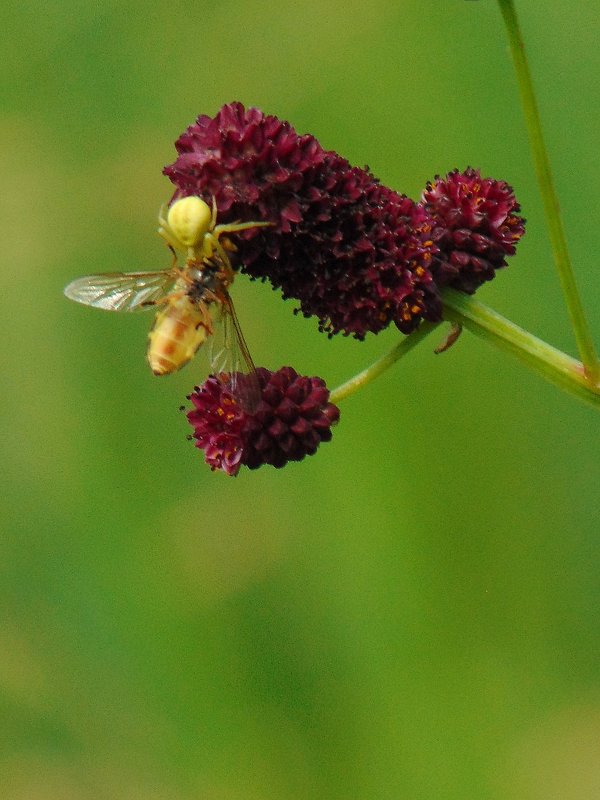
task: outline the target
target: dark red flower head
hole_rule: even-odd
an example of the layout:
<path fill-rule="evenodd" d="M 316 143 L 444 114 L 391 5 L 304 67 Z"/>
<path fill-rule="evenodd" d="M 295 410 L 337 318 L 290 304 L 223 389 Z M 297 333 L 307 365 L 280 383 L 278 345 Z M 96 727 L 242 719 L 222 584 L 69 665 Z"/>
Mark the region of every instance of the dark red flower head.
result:
<path fill-rule="evenodd" d="M 524 219 L 517 214 L 520 210 L 512 189 L 507 183 L 489 178 L 482 178 L 478 170 L 469 168 L 462 173 L 455 169 L 444 178 L 436 177 L 433 183 L 428 183 L 422 197 L 422 205 L 434 221 L 432 236 L 440 251 L 430 265 L 438 287 L 449 286 L 471 294 L 483 283 L 492 279 L 497 269 L 506 266 L 506 257 L 515 254 L 516 244 L 524 233 Z"/>
<path fill-rule="evenodd" d="M 267 279 L 288 298 L 298 299 L 303 315 L 318 317 L 320 329 L 332 334 L 340 332 L 362 339 L 368 331 L 376 333 L 392 322 L 407 334 L 424 318 L 433 321 L 441 320 L 441 302 L 429 267 L 436 249 L 431 237 L 431 223 L 424 209 L 407 197 L 382 186 L 367 169 L 355 168 L 335 152 L 325 151 L 312 135 L 299 135 L 290 124 L 253 108 L 246 110 L 239 102 L 223 106 L 214 118 L 202 116 L 177 140 L 178 159 L 163 171 L 177 187 L 174 198 L 197 194 L 209 202 L 215 197 L 219 222 L 246 221 L 271 221 L 271 226 L 249 230 L 235 237 L 238 267 L 253 278 Z"/>
<path fill-rule="evenodd" d="M 213 470 L 220 469 L 230 475 L 236 475 L 242 465 L 255 469 L 266 463 L 281 469 L 288 461 L 297 461 L 315 453 L 320 443 L 332 439 L 331 426 L 339 420 L 339 409 L 329 401 L 329 392 L 322 378 L 299 376 L 292 367 L 284 367 L 274 372 L 261 368 L 256 369 L 261 389 L 261 400 L 251 413 L 243 409 L 230 392 L 229 375 L 211 376 L 189 396 L 194 408 L 186 414 L 193 429 L 197 447 L 205 451 L 205 460 Z"/>

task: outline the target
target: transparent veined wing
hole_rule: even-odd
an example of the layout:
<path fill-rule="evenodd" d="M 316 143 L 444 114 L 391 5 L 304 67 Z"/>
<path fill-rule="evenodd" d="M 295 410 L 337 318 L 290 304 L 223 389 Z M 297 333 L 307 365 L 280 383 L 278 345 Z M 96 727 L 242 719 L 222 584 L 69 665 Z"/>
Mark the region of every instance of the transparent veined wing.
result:
<path fill-rule="evenodd" d="M 120 273 L 108 273 L 84 276 L 72 281 L 64 290 L 64 294 L 70 299 L 82 304 L 111 311 L 133 311 L 150 307 L 169 293 L 179 274 L 174 270 L 162 270 L 164 271 Z"/>
<path fill-rule="evenodd" d="M 228 384 L 231 393 L 246 411 L 253 412 L 261 399 L 261 389 L 257 373 L 239 324 L 232 300 L 228 293 L 213 312 L 213 333 L 208 340 L 208 345 L 211 370 L 215 375 L 221 375 Z"/>

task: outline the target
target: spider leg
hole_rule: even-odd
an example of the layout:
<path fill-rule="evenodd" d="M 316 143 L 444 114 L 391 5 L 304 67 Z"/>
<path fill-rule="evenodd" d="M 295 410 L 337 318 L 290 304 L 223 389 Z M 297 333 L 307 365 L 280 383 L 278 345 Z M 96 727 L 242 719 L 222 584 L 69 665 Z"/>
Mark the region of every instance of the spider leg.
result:
<path fill-rule="evenodd" d="M 181 244 L 170 228 L 166 220 L 159 216 L 159 224 L 158 233 L 167 243 L 171 250 L 179 249 L 183 249 Z"/>
<path fill-rule="evenodd" d="M 205 246 L 207 251 L 207 257 L 210 258 L 215 251 L 219 257 L 223 268 L 222 272 L 229 283 L 233 282 L 234 272 L 229 257 L 219 240 L 214 233 L 208 232 L 205 236 Z"/>
<path fill-rule="evenodd" d="M 212 232 L 218 239 L 223 233 L 231 233 L 258 227 L 270 226 L 274 223 L 268 222 L 247 222 L 243 223 L 239 222 L 217 225 Z"/>
<path fill-rule="evenodd" d="M 223 298 L 221 297 L 215 292 L 205 288 L 203 296 L 211 302 L 219 304 L 223 304 Z"/>

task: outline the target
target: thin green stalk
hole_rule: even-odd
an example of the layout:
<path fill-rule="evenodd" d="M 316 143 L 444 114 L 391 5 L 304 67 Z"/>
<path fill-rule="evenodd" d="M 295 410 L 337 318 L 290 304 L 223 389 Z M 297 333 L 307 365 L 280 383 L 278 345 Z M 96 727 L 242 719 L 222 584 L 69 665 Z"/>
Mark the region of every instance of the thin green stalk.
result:
<path fill-rule="evenodd" d="M 543 137 L 541 123 L 530 72 L 513 0 L 497 0 L 505 23 L 516 73 L 536 171 L 544 206 L 553 252 L 576 341 L 578 350 L 585 368 L 585 374 L 594 385 L 600 381 L 600 364 L 582 305 L 569 255 L 557 197 L 552 177 L 548 156 Z"/>
<path fill-rule="evenodd" d="M 402 339 L 394 348 L 367 368 L 332 391 L 330 397 L 330 401 L 337 404 L 341 400 L 351 395 L 369 383 L 385 371 L 411 350 L 440 324 L 423 323 L 416 331 Z"/>

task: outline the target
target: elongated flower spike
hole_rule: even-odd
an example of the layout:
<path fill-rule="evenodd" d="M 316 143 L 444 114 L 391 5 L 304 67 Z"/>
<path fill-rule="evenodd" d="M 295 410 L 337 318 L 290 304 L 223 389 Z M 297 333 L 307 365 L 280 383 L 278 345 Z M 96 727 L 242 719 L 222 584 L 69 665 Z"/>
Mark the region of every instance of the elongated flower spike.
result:
<path fill-rule="evenodd" d="M 274 372 L 261 368 L 256 369 L 261 389 L 261 398 L 256 408 L 249 412 L 236 401 L 229 390 L 230 380 L 229 375 L 211 376 L 188 397 L 194 407 L 186 415 L 194 431 L 192 438 L 196 440 L 196 446 L 205 451 L 205 460 L 213 470 L 221 470 L 230 475 L 237 475 L 242 465 L 254 470 L 263 465 L 271 465 L 279 469 L 291 461 L 300 461 L 307 455 L 313 455 L 321 443 L 331 440 L 331 426 L 339 420 L 339 409 L 329 401 L 329 391 L 321 378 L 301 376 L 292 367 L 284 367 Z"/>
<path fill-rule="evenodd" d="M 331 335 L 341 333 L 363 339 L 368 332 L 377 333 L 392 322 L 405 334 L 415 329 L 422 318 L 435 322 L 441 320 L 441 301 L 429 267 L 437 248 L 431 237 L 432 224 L 425 209 L 407 197 L 382 186 L 368 170 L 355 167 L 335 152 L 325 151 L 313 135 L 299 135 L 290 124 L 253 108 L 246 109 L 239 102 L 223 106 L 214 118 L 202 116 L 177 140 L 178 159 L 164 171 L 176 186 L 175 198 L 195 194 L 210 202 L 215 197 L 220 222 L 256 220 L 270 221 L 271 226 L 247 231 L 235 237 L 237 266 L 253 278 L 269 280 L 274 288 L 280 288 L 284 298 L 296 298 L 304 316 L 317 316 L 320 329 Z"/>

